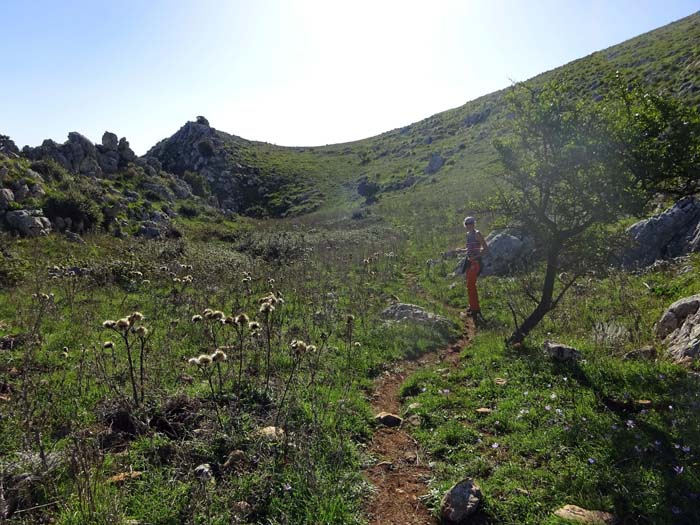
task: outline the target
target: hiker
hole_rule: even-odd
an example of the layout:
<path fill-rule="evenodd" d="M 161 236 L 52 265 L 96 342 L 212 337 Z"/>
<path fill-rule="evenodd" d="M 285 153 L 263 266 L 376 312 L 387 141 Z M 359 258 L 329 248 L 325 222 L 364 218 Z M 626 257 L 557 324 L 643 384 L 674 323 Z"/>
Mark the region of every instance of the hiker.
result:
<path fill-rule="evenodd" d="M 465 259 L 465 265 L 466 283 L 469 301 L 469 307 L 468 314 L 475 318 L 480 317 L 481 313 L 476 284 L 477 278 L 481 271 L 482 267 L 481 258 L 487 252 L 488 248 L 487 244 L 480 231 L 476 230 L 474 217 L 469 216 L 464 219 L 464 226 L 467 230 L 466 243 L 467 253 Z"/>

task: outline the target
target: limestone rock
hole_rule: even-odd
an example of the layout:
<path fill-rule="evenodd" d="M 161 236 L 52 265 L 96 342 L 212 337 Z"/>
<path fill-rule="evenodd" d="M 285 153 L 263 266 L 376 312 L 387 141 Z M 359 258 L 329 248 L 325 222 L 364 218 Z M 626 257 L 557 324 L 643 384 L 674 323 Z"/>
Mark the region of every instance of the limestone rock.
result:
<path fill-rule="evenodd" d="M 587 510 L 574 505 L 566 505 L 554 512 L 555 515 L 560 518 L 570 522 L 588 525 L 611 525 L 615 523 L 615 519 L 613 515 L 608 512 Z"/>
<path fill-rule="evenodd" d="M 395 303 L 384 310 L 381 314 L 381 318 L 388 321 L 409 322 L 430 326 L 443 329 L 450 329 L 452 322 L 446 318 L 427 311 L 419 306 L 406 303 Z"/>
<path fill-rule="evenodd" d="M 117 135 L 109 131 L 105 131 L 102 137 L 102 145 L 105 150 L 110 151 L 116 152 L 118 147 L 118 139 Z"/>
<path fill-rule="evenodd" d="M 48 218 L 44 217 L 40 210 L 18 210 L 6 213 L 5 220 L 10 227 L 26 237 L 34 237 L 46 235 L 51 231 L 51 224 Z"/>
<path fill-rule="evenodd" d="M 7 210 L 15 199 L 14 194 L 10 189 L 6 188 L 2 188 L 0 191 L 0 212 Z"/>
<path fill-rule="evenodd" d="M 161 229 L 155 222 L 151 221 L 143 221 L 136 235 L 141 236 L 147 239 L 160 239 L 163 235 Z"/>
<path fill-rule="evenodd" d="M 580 351 L 570 346 L 555 342 L 545 341 L 543 347 L 548 356 L 553 359 L 560 361 L 581 361 L 582 355 Z"/>
<path fill-rule="evenodd" d="M 668 345 L 668 353 L 675 361 L 679 362 L 689 358 L 695 358 L 700 357 L 700 294 L 687 297 L 673 303 L 663 314 L 656 326 L 656 335 Z"/>
<path fill-rule="evenodd" d="M 469 517 L 476 512 L 481 502 L 482 495 L 479 486 L 470 479 L 465 479 L 456 484 L 444 495 L 441 503 L 440 516 L 442 525 L 458 525 L 466 523 Z"/>
<path fill-rule="evenodd" d="M 649 266 L 658 259 L 663 259 L 677 257 L 698 249 L 700 244 L 700 201 L 695 197 L 687 197 L 680 200 L 673 206 L 657 216 L 641 221 L 631 226 L 627 231 L 633 244 L 622 253 L 622 264 L 628 268 L 636 268 Z"/>
<path fill-rule="evenodd" d="M 378 423 L 388 427 L 397 427 L 401 425 L 403 421 L 403 419 L 397 415 L 386 412 L 381 412 L 375 416 L 375 421 Z"/>

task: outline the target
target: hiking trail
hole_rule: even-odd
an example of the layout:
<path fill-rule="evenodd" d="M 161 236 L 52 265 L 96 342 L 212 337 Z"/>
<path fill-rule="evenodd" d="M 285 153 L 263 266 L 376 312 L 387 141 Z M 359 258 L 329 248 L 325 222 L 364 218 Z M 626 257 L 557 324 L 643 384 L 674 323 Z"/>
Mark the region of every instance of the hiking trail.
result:
<path fill-rule="evenodd" d="M 373 435 L 367 451 L 377 461 L 364 469 L 364 475 L 376 489 L 376 493 L 364 508 L 370 525 L 433 525 L 437 522 L 420 498 L 426 494 L 432 474 L 428 456 L 404 428 L 409 424 L 405 421 L 400 427 L 379 426 Z M 415 359 L 406 359 L 398 362 L 376 380 L 371 402 L 373 413 L 386 412 L 399 415 L 401 406 L 399 390 L 406 378 L 421 368 L 441 362 L 454 366 L 458 365 L 460 352 L 468 346 L 475 333 L 475 327 L 471 318 L 466 318 L 461 338 L 447 347 L 430 352 Z"/>

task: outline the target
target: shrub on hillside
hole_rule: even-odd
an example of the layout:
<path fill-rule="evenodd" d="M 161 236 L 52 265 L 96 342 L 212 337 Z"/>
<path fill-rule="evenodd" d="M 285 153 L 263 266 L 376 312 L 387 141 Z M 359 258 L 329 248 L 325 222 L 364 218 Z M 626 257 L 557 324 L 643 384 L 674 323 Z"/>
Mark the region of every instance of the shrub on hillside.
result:
<path fill-rule="evenodd" d="M 98 204 L 93 200 L 78 191 L 72 190 L 62 195 L 55 195 L 48 198 L 44 205 L 43 209 L 45 214 L 50 220 L 54 221 L 59 217 L 71 219 L 74 228 L 81 229 L 75 225 L 82 225 L 82 232 L 95 229 L 103 222 L 103 214 Z"/>
<path fill-rule="evenodd" d="M 68 174 L 66 170 L 59 163 L 52 159 L 44 159 L 33 162 L 30 166 L 32 170 L 42 175 L 47 181 L 51 180 L 59 182 L 64 180 Z"/>
<path fill-rule="evenodd" d="M 207 182 L 205 178 L 200 174 L 195 172 L 187 171 L 183 174 L 183 179 L 189 184 L 192 189 L 192 193 L 197 196 L 202 197 L 207 197 L 210 193 L 209 187 Z"/>

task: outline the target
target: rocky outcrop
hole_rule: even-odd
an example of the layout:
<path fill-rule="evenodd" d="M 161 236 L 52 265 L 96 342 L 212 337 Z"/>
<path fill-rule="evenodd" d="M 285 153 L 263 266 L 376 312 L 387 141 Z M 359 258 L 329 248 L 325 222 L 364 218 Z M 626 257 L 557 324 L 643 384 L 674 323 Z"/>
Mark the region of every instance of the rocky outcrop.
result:
<path fill-rule="evenodd" d="M 50 139 L 45 140 L 40 146 L 33 148 L 27 146 L 23 150 L 24 155 L 31 160 L 52 159 L 69 172 L 94 177 L 113 174 L 119 169 L 127 166 L 129 162 L 136 162 L 137 158 L 124 137 L 118 141 L 115 133 L 105 132 L 102 138 L 102 144 L 96 146 L 87 138 L 76 132 L 70 132 L 67 141 L 63 144 L 59 144 Z"/>
<path fill-rule="evenodd" d="M 27 237 L 34 237 L 46 235 L 51 231 L 51 223 L 43 214 L 41 210 L 17 210 L 5 213 L 5 220 L 12 231 L 13 229 L 21 235 Z"/>
<path fill-rule="evenodd" d="M 700 293 L 677 301 L 670 305 L 656 325 L 656 334 L 668 347 L 667 353 L 674 361 L 679 362 L 700 357 Z"/>
<path fill-rule="evenodd" d="M 682 199 L 661 214 L 639 222 L 628 228 L 627 232 L 631 241 L 631 245 L 625 249 L 622 255 L 622 265 L 627 268 L 637 268 L 649 266 L 659 259 L 673 258 L 692 252 L 700 251 L 700 201 L 695 197 L 687 197 Z"/>
<path fill-rule="evenodd" d="M 434 153 L 430 156 L 428 164 L 424 170 L 425 175 L 432 175 L 436 173 L 444 166 L 445 160 L 440 154 Z"/>
<path fill-rule="evenodd" d="M 573 505 L 566 505 L 554 511 L 554 515 L 563 520 L 569 523 L 576 523 L 584 525 L 613 525 L 615 522 L 615 516 L 609 513 L 601 511 L 589 510 Z"/>

